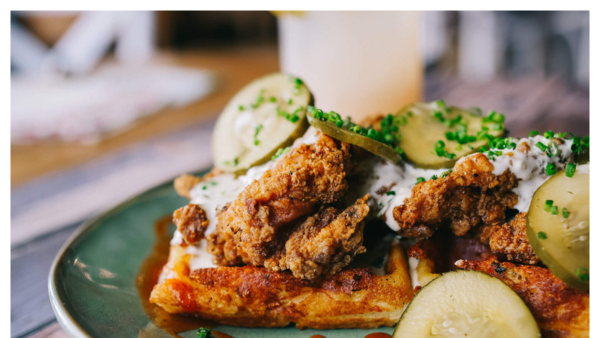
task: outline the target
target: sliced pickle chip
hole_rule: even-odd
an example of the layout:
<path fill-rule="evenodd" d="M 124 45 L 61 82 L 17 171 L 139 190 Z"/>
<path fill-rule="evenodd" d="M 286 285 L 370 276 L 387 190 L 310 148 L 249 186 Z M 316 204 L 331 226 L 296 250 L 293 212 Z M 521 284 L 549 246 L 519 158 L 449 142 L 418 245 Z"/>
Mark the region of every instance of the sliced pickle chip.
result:
<path fill-rule="evenodd" d="M 286 74 L 276 73 L 260 78 L 250 83 L 237 93 L 229 102 L 221 114 L 217 122 L 213 133 L 212 146 L 215 166 L 227 172 L 234 172 L 240 174 L 249 168 L 266 162 L 273 156 L 278 149 L 291 145 L 295 139 L 303 135 L 309 126 L 306 117 L 306 110 L 308 106 L 313 104 L 313 98 L 309 90 L 301 80 Z"/>
<path fill-rule="evenodd" d="M 315 118 L 310 112 L 308 115 L 308 120 L 310 124 L 325 134 L 341 141 L 349 143 L 360 147 L 374 154 L 385 158 L 393 163 L 399 163 L 402 159 L 402 150 L 398 151 L 384 143 L 380 142 L 373 138 L 360 134 L 361 131 L 366 134 L 366 130 L 348 121 L 344 122 L 334 111 L 330 113 L 326 113 L 325 117 Z M 348 123 L 357 128 L 358 132 L 352 131 L 348 129 Z M 333 114 L 330 116 L 336 116 L 337 118 L 330 119 L 328 114 Z M 379 132 L 372 129 L 370 130 L 375 131 L 378 136 L 380 136 Z"/>
<path fill-rule="evenodd" d="M 566 175 L 567 171 L 562 171 L 557 173 L 540 186 L 533 196 L 527 216 L 527 236 L 536 254 L 551 271 L 555 275 L 570 286 L 585 291 L 589 290 L 589 227 L 590 219 L 589 190 L 590 186 L 589 165 L 578 165 L 572 178 Z"/>
<path fill-rule="evenodd" d="M 394 338 L 417 337 L 452 337 L 521 338 L 540 337 L 540 332 L 533 316 L 521 298 L 505 284 L 501 281 L 486 274 L 474 271 L 453 271 L 441 275 L 426 285 L 417 293 L 404 312 L 393 335 Z"/>
<path fill-rule="evenodd" d="M 408 161 L 419 167 L 436 169 L 443 168 L 451 168 L 457 160 L 464 156 L 477 151 L 480 147 L 488 144 L 489 140 L 485 134 L 498 138 L 504 134 L 504 116 L 496 113 L 483 117 L 476 113 L 467 111 L 456 107 L 447 107 L 443 101 L 435 101 L 423 103 L 415 103 L 401 109 L 395 116 L 402 122 L 398 127 L 401 138 L 400 146 L 404 151 Z"/>

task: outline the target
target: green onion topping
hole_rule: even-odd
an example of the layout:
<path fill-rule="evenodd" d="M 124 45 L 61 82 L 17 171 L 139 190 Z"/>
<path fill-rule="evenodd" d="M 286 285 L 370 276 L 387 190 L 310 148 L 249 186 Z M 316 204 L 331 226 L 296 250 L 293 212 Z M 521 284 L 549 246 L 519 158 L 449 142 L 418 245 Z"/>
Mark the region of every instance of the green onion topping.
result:
<path fill-rule="evenodd" d="M 589 281 L 589 273 L 588 269 L 584 268 L 577 268 L 576 273 L 577 276 L 583 281 Z"/>
<path fill-rule="evenodd" d="M 552 175 L 556 174 L 557 169 L 555 164 L 551 163 L 548 163 L 546 167 L 545 171 L 548 176 L 552 176 Z"/>
<path fill-rule="evenodd" d="M 541 232 L 541 231 L 537 233 L 537 237 L 540 239 L 547 239 L 547 234 L 545 232 Z"/>
<path fill-rule="evenodd" d="M 576 164 L 572 163 L 568 163 L 566 166 L 566 168 L 565 173 L 567 177 L 572 178 L 574 175 L 576 171 Z"/>
<path fill-rule="evenodd" d="M 549 212 L 551 211 L 551 208 L 553 204 L 553 200 L 546 200 L 544 206 L 544 211 Z"/>
<path fill-rule="evenodd" d="M 203 328 L 199 328 L 197 332 L 197 336 L 200 338 L 209 338 L 211 335 L 211 330 L 209 329 Z"/>

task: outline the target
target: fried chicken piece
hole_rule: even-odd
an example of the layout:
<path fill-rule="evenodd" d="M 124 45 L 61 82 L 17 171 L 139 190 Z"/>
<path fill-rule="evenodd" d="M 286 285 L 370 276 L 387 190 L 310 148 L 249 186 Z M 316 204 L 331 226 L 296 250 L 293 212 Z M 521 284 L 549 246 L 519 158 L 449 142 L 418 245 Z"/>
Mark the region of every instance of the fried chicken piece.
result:
<path fill-rule="evenodd" d="M 173 222 L 181 233 L 184 240 L 188 245 L 195 245 L 199 243 L 202 238 L 204 238 L 204 233 L 209 224 L 209 221 L 205 211 L 199 206 L 195 204 L 189 204 L 174 211 L 173 216 Z"/>
<path fill-rule="evenodd" d="M 541 262 L 534 252 L 527 237 L 526 228 L 526 212 L 518 213 L 512 221 L 501 226 L 494 227 L 489 236 L 489 245 L 492 252 L 502 254 L 510 261 L 534 265 Z M 485 241 L 485 233 L 480 237 Z"/>
<path fill-rule="evenodd" d="M 208 173 L 202 177 L 198 177 L 193 175 L 187 174 L 181 175 L 174 180 L 174 187 L 177 193 L 181 196 L 190 199 L 190 190 L 198 184 L 223 173 L 222 170 L 215 167 Z"/>
<path fill-rule="evenodd" d="M 265 261 L 264 266 L 275 271 L 290 269 L 295 277 L 307 279 L 313 279 L 322 274 L 339 272 L 342 268 L 349 264 L 356 255 L 367 251 L 363 245 L 363 236 L 364 220 L 369 212 L 369 208 L 366 202 L 369 195 L 366 195 L 341 213 L 333 207 L 323 209 L 313 216 L 308 217 L 304 222 L 294 229 L 280 249 L 277 255 Z"/>
<path fill-rule="evenodd" d="M 549 269 L 537 266 L 517 265 L 508 262 L 500 263 L 495 256 L 482 261 L 474 261 L 460 260 L 456 262 L 457 266 L 465 270 L 473 270 L 482 272 L 501 280 L 520 296 L 529 308 L 537 322 L 544 338 L 563 337 L 589 337 L 589 293 L 571 288 L 551 273 Z"/>
<path fill-rule="evenodd" d="M 300 217 L 314 213 L 322 204 L 329 204 L 340 200 L 348 187 L 346 178 L 350 157 L 350 144 L 339 142 L 324 134 L 318 133 L 317 143 L 309 145 L 303 144 L 293 149 L 280 160 L 258 180 L 246 187 L 236 200 L 231 203 L 219 214 L 216 232 L 209 236 L 208 251 L 213 254 L 215 263 L 221 265 L 237 265 L 243 263 L 260 266 L 277 252 L 277 243 L 281 242 L 281 235 L 290 230 L 291 223 Z"/>
<path fill-rule="evenodd" d="M 406 199 L 404 204 L 396 207 L 393 211 L 393 217 L 398 222 L 400 229 L 399 234 L 406 237 L 426 238 L 432 236 L 436 229 L 443 225 L 448 225 L 454 234 L 462 237 L 473 227 L 480 224 L 502 224 L 505 219 L 505 209 L 514 207 L 518 200 L 517 195 L 510 190 L 518 184 L 516 176 L 508 170 L 498 176 L 493 174 L 494 167 L 485 155 L 478 153 L 459 160 L 454 167 L 453 172 L 444 177 L 417 184 L 412 190 L 411 197 Z"/>

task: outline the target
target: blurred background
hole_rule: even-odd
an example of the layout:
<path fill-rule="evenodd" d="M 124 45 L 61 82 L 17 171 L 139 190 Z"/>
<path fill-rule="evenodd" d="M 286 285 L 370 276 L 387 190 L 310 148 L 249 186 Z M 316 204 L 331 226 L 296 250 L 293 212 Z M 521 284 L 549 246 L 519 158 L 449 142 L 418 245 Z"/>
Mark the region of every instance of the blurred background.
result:
<path fill-rule="evenodd" d="M 531 129 L 574 132 L 579 135 L 589 135 L 589 12 L 236 12 L 203 12 L 11 12 L 11 149 L 12 337 L 49 336 L 58 329 L 46 297 L 46 278 L 51 261 L 61 245 L 82 221 L 148 188 L 185 172 L 192 172 L 211 165 L 210 140 L 214 121 L 229 99 L 249 81 L 271 72 L 284 71 L 303 78 L 313 93 L 318 107 L 360 119 L 371 114 L 392 112 L 413 101 L 443 99 L 452 105 L 493 109 L 506 115 L 506 124 L 512 136 L 525 137 Z"/>

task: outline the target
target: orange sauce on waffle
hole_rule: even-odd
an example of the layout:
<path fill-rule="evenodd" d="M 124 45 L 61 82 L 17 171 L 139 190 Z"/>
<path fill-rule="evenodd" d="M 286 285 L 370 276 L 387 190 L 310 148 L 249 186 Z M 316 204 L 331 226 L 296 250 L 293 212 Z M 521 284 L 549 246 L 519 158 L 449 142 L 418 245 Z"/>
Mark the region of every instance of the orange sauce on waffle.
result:
<path fill-rule="evenodd" d="M 154 225 L 154 230 L 156 239 L 151 252 L 142 263 L 138 274 L 136 278 L 136 285 L 138 292 L 144 311 L 153 324 L 167 333 L 174 337 L 180 337 L 176 333 L 202 328 L 212 328 L 217 326 L 218 324 L 205 319 L 189 316 L 170 314 L 160 307 L 150 302 L 149 299 L 153 288 L 157 283 L 161 271 L 168 259 L 171 237 L 168 233 L 168 228 L 171 223 L 172 215 L 161 217 Z M 231 337 L 222 333 L 217 333 L 213 331 L 213 334 L 219 338 L 229 338 Z"/>

